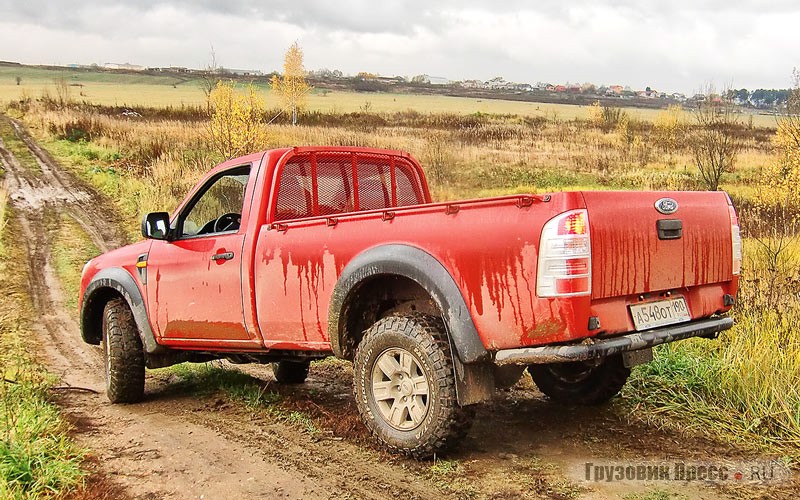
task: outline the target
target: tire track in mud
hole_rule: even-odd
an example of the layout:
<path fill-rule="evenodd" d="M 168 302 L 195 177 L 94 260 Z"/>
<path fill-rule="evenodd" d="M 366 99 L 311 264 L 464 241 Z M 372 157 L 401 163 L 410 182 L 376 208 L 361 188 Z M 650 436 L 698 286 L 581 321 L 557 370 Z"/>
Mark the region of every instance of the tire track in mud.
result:
<path fill-rule="evenodd" d="M 148 393 L 144 403 L 130 406 L 112 405 L 105 399 L 102 354 L 98 348 L 82 343 L 77 322 L 66 310 L 62 289 L 51 263 L 52 235 L 48 234 L 46 221 L 68 214 L 88 233 L 97 248 L 104 252 L 125 242 L 112 217 L 103 215 L 103 199 L 67 173 L 44 151 L 16 121 L 10 120 L 18 136 L 32 152 L 42 172 L 26 170 L 0 140 L 0 159 L 6 172 L 5 182 L 13 209 L 13 223 L 18 224 L 26 252 L 28 288 L 38 321 L 32 326 L 45 363 L 53 374 L 59 375 L 64 385 L 90 389 L 98 393 L 69 392 L 59 401 L 67 417 L 76 425 L 78 442 L 91 449 L 101 472 L 135 498 L 370 498 L 379 499 L 398 494 L 408 499 L 442 497 L 435 488 L 416 475 L 387 465 L 377 452 L 343 442 L 314 440 L 290 426 L 268 420 L 253 421 L 246 411 L 217 413 L 204 402 L 152 390 L 158 381 L 148 380 Z"/>
<path fill-rule="evenodd" d="M 59 205 L 77 222 L 90 237 L 95 246 L 102 252 L 118 247 L 125 243 L 125 239 L 118 228 L 119 224 L 110 218 L 98 215 L 102 210 L 91 212 L 86 207 L 102 208 L 111 213 L 107 204 L 98 193 L 80 186 L 71 176 L 61 169 L 52 157 L 32 139 L 26 130 L 15 120 L 10 120 L 12 126 L 19 139 L 23 141 L 33 155 L 41 171 L 38 183 L 29 187 L 39 191 L 38 202 L 59 201 Z M 50 195 L 50 200 L 42 200 L 42 195 Z"/>

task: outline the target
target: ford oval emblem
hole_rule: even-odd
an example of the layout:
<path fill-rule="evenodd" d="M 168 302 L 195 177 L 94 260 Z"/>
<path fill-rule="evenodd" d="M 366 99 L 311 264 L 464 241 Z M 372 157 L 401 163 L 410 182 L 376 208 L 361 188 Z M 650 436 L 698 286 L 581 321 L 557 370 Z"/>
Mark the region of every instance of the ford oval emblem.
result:
<path fill-rule="evenodd" d="M 678 204 L 676 200 L 669 198 L 661 198 L 655 202 L 655 207 L 658 212 L 662 214 L 667 215 L 675 213 L 678 209 Z"/>

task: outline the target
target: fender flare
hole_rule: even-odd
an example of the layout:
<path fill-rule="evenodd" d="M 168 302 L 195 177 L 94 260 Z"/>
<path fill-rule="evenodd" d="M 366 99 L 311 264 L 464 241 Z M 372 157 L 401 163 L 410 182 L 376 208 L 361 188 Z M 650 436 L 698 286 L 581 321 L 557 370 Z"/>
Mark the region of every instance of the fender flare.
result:
<path fill-rule="evenodd" d="M 157 343 L 151 327 L 142 295 L 133 277 L 124 269 L 115 267 L 101 270 L 89 282 L 84 293 L 80 314 L 81 336 L 86 343 L 99 345 L 102 338 L 102 319 L 103 309 L 110 295 L 120 295 L 127 303 L 133 315 L 146 354 L 158 354 L 167 351 Z"/>
<path fill-rule="evenodd" d="M 435 302 L 441 312 L 446 324 L 451 345 L 455 350 L 460 361 L 466 364 L 489 360 L 490 356 L 479 336 L 465 301 L 454 279 L 443 265 L 427 252 L 418 248 L 401 244 L 389 244 L 372 248 L 363 252 L 352 259 L 343 270 L 333 290 L 329 309 L 328 332 L 333 351 L 337 357 L 345 357 L 345 314 L 349 300 L 354 292 L 366 281 L 376 276 L 387 275 L 403 276 L 416 282 L 426 290 Z"/>

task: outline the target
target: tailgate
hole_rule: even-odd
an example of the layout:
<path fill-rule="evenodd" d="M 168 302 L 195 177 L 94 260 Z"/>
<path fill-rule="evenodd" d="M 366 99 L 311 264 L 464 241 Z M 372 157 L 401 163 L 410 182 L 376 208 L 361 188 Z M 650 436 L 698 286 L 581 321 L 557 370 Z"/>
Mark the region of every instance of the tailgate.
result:
<path fill-rule="evenodd" d="M 588 214 L 591 238 L 592 258 L 592 298 L 597 299 L 665 290 L 732 280 L 732 251 L 731 226 L 727 195 L 723 192 L 672 192 L 583 192 Z M 677 210 L 670 214 L 663 214 L 656 210 L 656 202 L 666 197 L 677 202 Z"/>

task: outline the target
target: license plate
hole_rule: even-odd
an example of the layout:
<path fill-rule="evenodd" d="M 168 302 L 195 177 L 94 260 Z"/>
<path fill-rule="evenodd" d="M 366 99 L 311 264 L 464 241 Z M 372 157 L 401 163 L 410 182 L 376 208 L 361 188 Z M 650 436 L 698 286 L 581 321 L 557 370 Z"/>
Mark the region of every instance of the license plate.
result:
<path fill-rule="evenodd" d="M 636 331 L 645 330 L 667 325 L 689 321 L 691 317 L 685 300 L 682 296 L 678 298 L 632 305 L 629 306 Z"/>

